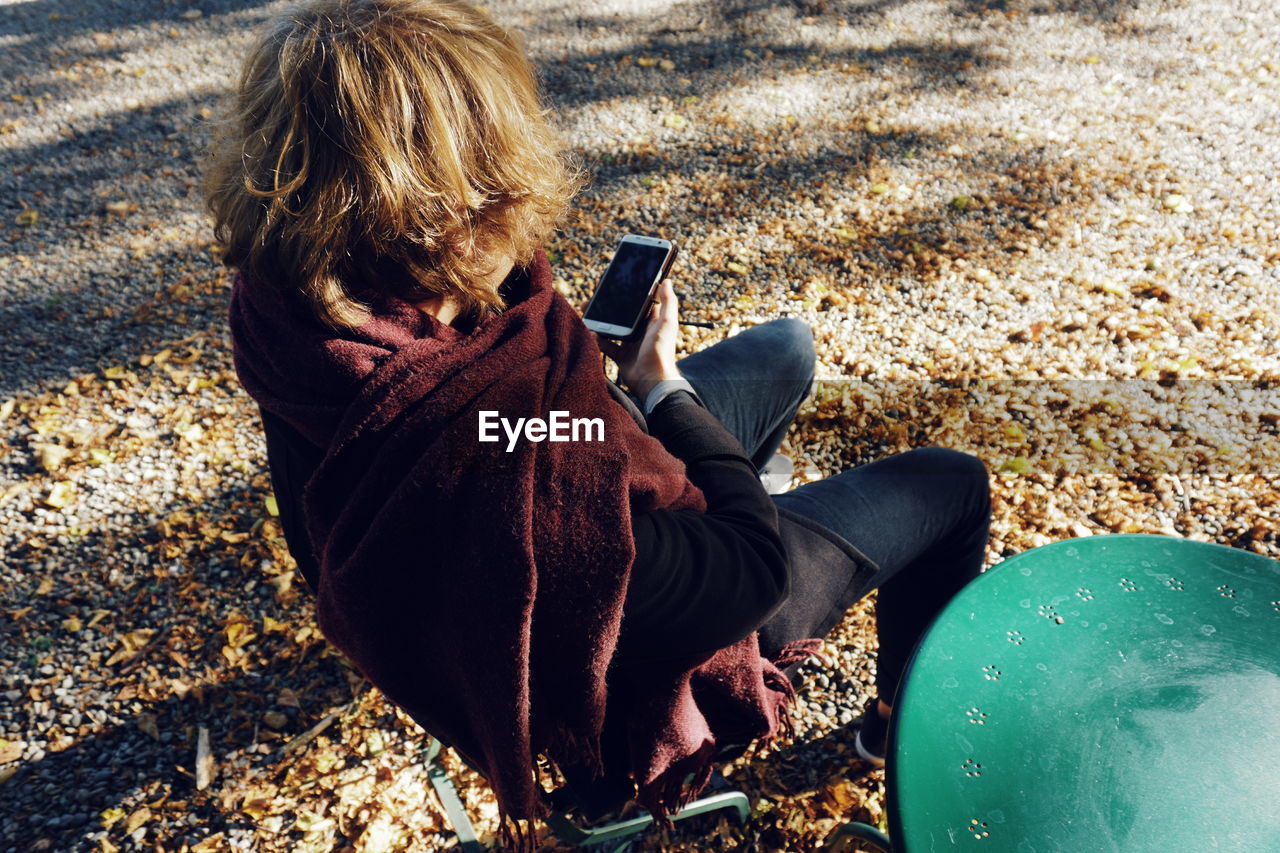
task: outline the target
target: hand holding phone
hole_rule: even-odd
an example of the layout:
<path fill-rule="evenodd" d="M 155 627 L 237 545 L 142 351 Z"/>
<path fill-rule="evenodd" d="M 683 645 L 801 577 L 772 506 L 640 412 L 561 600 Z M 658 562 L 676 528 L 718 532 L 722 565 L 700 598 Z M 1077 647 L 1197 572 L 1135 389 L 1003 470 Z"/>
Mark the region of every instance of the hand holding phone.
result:
<path fill-rule="evenodd" d="M 676 349 L 679 333 L 679 314 L 678 301 L 670 280 L 664 280 L 659 286 L 657 303 L 653 305 L 639 338 L 628 342 L 620 342 L 598 337 L 602 352 L 617 363 L 620 380 L 642 400 L 659 381 L 681 377 L 676 362 Z"/>

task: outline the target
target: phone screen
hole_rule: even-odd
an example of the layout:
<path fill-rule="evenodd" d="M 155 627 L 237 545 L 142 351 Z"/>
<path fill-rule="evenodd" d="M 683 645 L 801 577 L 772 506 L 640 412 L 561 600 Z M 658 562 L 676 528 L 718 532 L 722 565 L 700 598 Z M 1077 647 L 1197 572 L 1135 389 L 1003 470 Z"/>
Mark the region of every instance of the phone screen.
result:
<path fill-rule="evenodd" d="M 627 327 L 634 327 L 667 257 L 668 248 L 623 241 L 611 263 L 585 315 L 585 319 Z"/>

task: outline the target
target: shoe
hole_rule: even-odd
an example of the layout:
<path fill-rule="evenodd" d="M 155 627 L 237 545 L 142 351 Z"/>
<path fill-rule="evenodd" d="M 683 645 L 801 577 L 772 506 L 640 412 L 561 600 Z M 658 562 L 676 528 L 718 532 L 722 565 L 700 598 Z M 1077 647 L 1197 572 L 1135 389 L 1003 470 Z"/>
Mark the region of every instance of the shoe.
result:
<path fill-rule="evenodd" d="M 858 754 L 863 760 L 877 768 L 884 768 L 886 759 L 888 727 L 888 721 L 878 713 L 878 697 L 872 697 L 865 706 L 862 721 L 856 736 L 855 747 Z"/>
<path fill-rule="evenodd" d="M 784 494 L 789 489 L 794 472 L 794 465 L 791 459 L 783 455 L 774 453 L 759 472 L 759 479 L 769 495 Z"/>

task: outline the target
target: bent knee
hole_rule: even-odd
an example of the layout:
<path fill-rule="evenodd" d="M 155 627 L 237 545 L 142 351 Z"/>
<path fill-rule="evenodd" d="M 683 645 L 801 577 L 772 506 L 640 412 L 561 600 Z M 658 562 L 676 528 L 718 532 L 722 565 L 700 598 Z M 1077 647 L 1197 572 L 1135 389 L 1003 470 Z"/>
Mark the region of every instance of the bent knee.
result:
<path fill-rule="evenodd" d="M 982 460 L 974 455 L 949 448 L 934 446 L 926 446 L 907 451 L 919 461 L 927 465 L 929 469 L 962 483 L 980 492 L 984 497 L 989 499 L 990 483 L 988 468 Z"/>
<path fill-rule="evenodd" d="M 800 319 L 787 317 L 774 319 L 753 328 L 772 339 L 769 346 L 771 359 L 780 367 L 785 367 L 786 374 L 807 378 L 812 377 L 816 361 L 816 353 L 813 334 L 809 325 Z"/>

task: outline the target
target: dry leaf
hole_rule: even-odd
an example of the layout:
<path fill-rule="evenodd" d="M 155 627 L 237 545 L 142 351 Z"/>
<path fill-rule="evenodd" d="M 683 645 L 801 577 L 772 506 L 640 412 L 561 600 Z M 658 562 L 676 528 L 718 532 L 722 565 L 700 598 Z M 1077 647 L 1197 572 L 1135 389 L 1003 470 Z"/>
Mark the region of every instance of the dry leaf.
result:
<path fill-rule="evenodd" d="M 0 764 L 16 761 L 20 759 L 25 749 L 25 743 L 21 741 L 9 741 L 0 737 Z"/>
<path fill-rule="evenodd" d="M 130 835 L 152 818 L 152 812 L 146 807 L 142 807 L 128 816 L 125 826 L 125 833 Z"/>
<path fill-rule="evenodd" d="M 47 505 L 57 509 L 63 508 L 69 504 L 71 500 L 73 491 L 73 487 L 71 481 L 60 481 L 52 485 L 49 493 L 44 500 Z"/>
<path fill-rule="evenodd" d="M 100 813 L 100 821 L 104 829 L 110 828 L 115 823 L 122 819 L 126 816 L 126 812 L 122 809 L 118 807 L 111 807 Z"/>
<path fill-rule="evenodd" d="M 72 450 L 59 444 L 49 443 L 40 443 L 32 445 L 40 464 L 46 471 L 52 473 L 58 470 L 72 454 Z"/>
<path fill-rule="evenodd" d="M 270 798 L 264 797 L 258 797 L 251 799 L 246 799 L 240 810 L 255 820 L 260 820 L 269 813 L 271 802 Z"/>
<path fill-rule="evenodd" d="M 143 714 L 138 717 L 137 725 L 140 729 L 154 740 L 160 741 L 160 734 L 156 717 L 152 714 Z"/>
<path fill-rule="evenodd" d="M 225 834 L 219 831 L 191 847 L 191 853 L 214 853 L 221 850 L 225 847 Z"/>
<path fill-rule="evenodd" d="M 298 812 L 294 828 L 306 834 L 322 832 L 333 825 L 332 821 L 310 810 L 303 809 Z"/>
<path fill-rule="evenodd" d="M 122 645 L 130 651 L 135 652 L 141 649 L 152 637 L 156 633 L 155 629 L 146 628 L 148 629 L 140 629 L 127 633 L 120 638 Z"/>
<path fill-rule="evenodd" d="M 256 639 L 257 635 L 252 629 L 248 623 L 242 622 L 235 622 L 227 626 L 225 633 L 227 640 L 227 645 L 234 649 L 240 648 Z"/>

